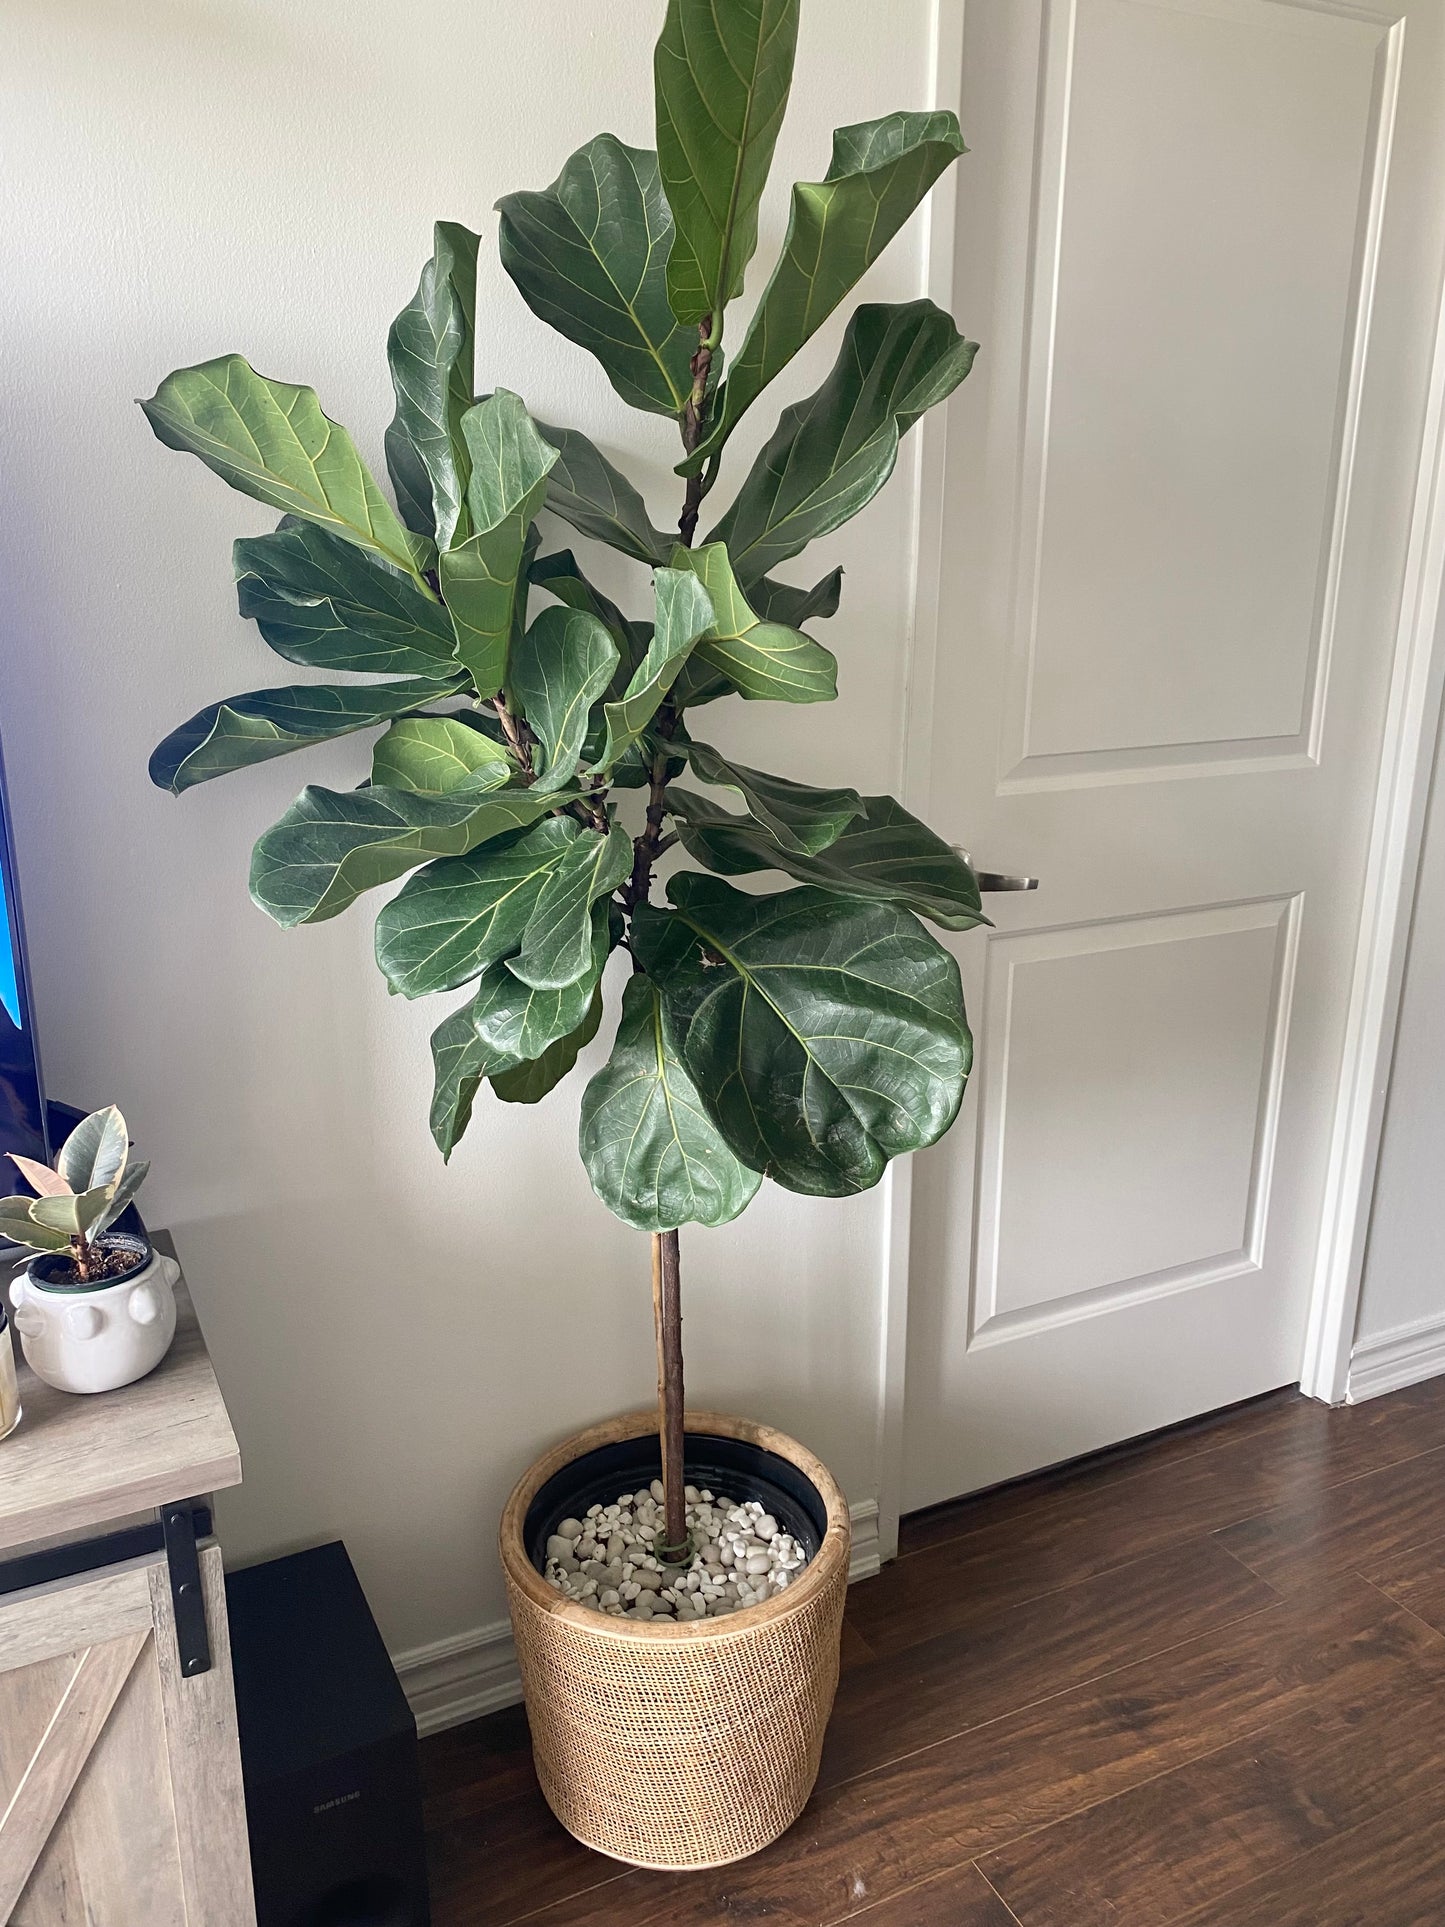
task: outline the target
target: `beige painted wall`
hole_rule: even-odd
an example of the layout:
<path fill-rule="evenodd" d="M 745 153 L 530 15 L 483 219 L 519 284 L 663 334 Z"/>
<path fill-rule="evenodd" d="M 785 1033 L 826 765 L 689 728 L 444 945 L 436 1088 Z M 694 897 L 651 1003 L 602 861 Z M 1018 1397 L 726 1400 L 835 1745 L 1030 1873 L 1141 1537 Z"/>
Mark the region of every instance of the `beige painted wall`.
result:
<path fill-rule="evenodd" d="M 306 779 L 359 781 L 367 754 L 358 740 L 230 778 L 176 802 L 148 786 L 144 759 L 158 735 L 211 698 L 288 676 L 235 611 L 228 542 L 275 519 L 153 440 L 134 402 L 173 367 L 238 348 L 267 374 L 311 382 L 377 465 L 390 404 L 383 341 L 444 215 L 492 232 L 497 194 L 550 181 L 568 152 L 600 128 L 650 142 L 650 48 L 661 0 L 599 0 L 585 8 L 515 0 L 11 0 L 0 9 L 1 446 L 6 500 L 0 523 L 0 693 L 48 1081 L 57 1096 L 122 1104 L 155 1168 L 147 1209 L 175 1229 L 242 1439 L 247 1484 L 221 1517 L 233 1557 L 344 1535 L 394 1650 L 467 1630 L 503 1612 L 491 1534 L 506 1487 L 533 1452 L 562 1431 L 652 1394 L 647 1246 L 595 1204 L 574 1151 L 580 1075 L 538 1111 L 501 1110 L 489 1097 L 449 1170 L 428 1137 L 429 1034 L 446 1004 L 392 1001 L 372 963 L 366 910 L 306 932 L 281 933 L 249 904 L 248 847 Z M 829 1459 L 855 1502 L 875 1494 L 882 1247 L 881 1193 L 838 1206 L 767 1190 L 738 1226 L 685 1240 L 689 1391 L 795 1430 Z M 844 610 L 831 626 L 844 694 L 828 713 L 728 704 L 716 737 L 805 778 L 887 788 L 897 781 L 909 594 L 910 491 L 902 471 L 883 499 L 806 563 L 848 565 Z M 795 94 L 764 222 L 764 252 L 779 241 L 789 179 L 824 169 L 831 126 L 926 101 L 928 0 L 808 0 Z M 542 416 L 572 421 L 642 464 L 657 519 L 676 495 L 665 425 L 625 411 L 590 360 L 532 320 L 487 245 L 479 298 L 479 381 L 515 386 Z M 868 281 L 874 297 L 909 298 L 922 285 L 916 224 Z M 803 370 L 809 386 L 833 355 L 837 320 Z M 746 451 L 776 419 L 765 399 Z"/>

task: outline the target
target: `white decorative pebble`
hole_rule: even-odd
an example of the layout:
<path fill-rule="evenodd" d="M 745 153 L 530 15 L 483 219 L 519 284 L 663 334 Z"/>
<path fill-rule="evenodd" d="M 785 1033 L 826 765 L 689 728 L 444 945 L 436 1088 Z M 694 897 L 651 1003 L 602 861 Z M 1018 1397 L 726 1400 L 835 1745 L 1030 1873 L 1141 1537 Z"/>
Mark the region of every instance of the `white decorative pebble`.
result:
<path fill-rule="evenodd" d="M 672 1623 L 722 1616 L 764 1601 L 786 1588 L 807 1562 L 801 1546 L 757 1500 L 738 1504 L 705 1488 L 685 1487 L 686 1515 L 693 1551 L 682 1565 L 665 1565 L 653 1550 L 662 1528 L 663 1482 L 654 1479 L 649 1488 L 622 1494 L 614 1504 L 588 1506 L 584 1520 L 566 1518 L 546 1541 L 545 1579 L 561 1594 L 608 1615 Z"/>

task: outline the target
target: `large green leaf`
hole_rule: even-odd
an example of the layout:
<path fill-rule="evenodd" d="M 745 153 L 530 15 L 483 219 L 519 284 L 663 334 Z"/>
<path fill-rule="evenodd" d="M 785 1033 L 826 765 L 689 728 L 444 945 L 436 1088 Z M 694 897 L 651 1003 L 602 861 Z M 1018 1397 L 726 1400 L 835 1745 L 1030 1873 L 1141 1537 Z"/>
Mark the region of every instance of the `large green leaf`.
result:
<path fill-rule="evenodd" d="M 462 418 L 462 432 L 471 463 L 467 503 L 475 532 L 466 542 L 439 557 L 440 580 L 456 634 L 456 655 L 471 675 L 479 697 L 494 696 L 507 679 L 510 649 L 517 621 L 517 607 L 531 524 L 542 504 L 557 451 L 541 437 L 518 396 L 501 389 L 469 409 Z"/>
<path fill-rule="evenodd" d="M 589 963 L 593 904 L 609 895 L 629 876 L 633 863 L 633 841 L 621 827 L 614 825 L 606 836 L 583 829 L 545 881 L 528 918 L 519 953 L 508 960 L 508 967 L 521 981 L 537 989 L 561 989 L 583 977 Z"/>
<path fill-rule="evenodd" d="M 498 743 L 457 716 L 412 716 L 396 721 L 373 745 L 372 784 L 428 795 L 444 795 L 466 790 L 474 794 L 503 788 L 515 773 L 515 763 Z"/>
<path fill-rule="evenodd" d="M 493 840 L 468 854 L 432 863 L 415 873 L 379 913 L 376 925 L 376 960 L 392 989 L 410 998 L 460 986 L 517 949 L 545 884 L 584 833 L 570 816 L 548 817 L 520 834 Z"/>
<path fill-rule="evenodd" d="M 849 788 L 815 788 L 725 759 L 709 745 L 690 741 L 687 751 L 690 768 L 702 781 L 740 791 L 754 818 L 782 849 L 812 855 L 832 845 L 846 826 L 862 813 L 863 803 L 857 791 Z M 688 793 L 669 790 L 669 798 L 686 797 Z"/>
<path fill-rule="evenodd" d="M 379 556 L 299 519 L 287 516 L 273 533 L 235 541 L 232 552 L 241 615 L 255 620 L 266 643 L 284 658 L 314 668 L 371 674 L 451 677 L 456 670 L 453 632 L 444 606 L 423 585 Z"/>
<path fill-rule="evenodd" d="M 129 1137 L 124 1117 L 116 1106 L 112 1105 L 86 1115 L 66 1139 L 56 1161 L 56 1169 L 74 1194 L 108 1186 L 120 1178 L 128 1161 Z"/>
<path fill-rule="evenodd" d="M 484 970 L 472 999 L 444 1020 L 431 1037 L 435 1080 L 430 1129 L 446 1159 L 467 1127 L 478 1087 L 490 1075 L 499 1096 L 508 1101 L 533 1102 L 566 1072 L 600 1020 L 600 980 L 611 946 L 608 906 L 601 902 L 594 908 L 592 967 L 582 980 L 559 990 L 536 990 L 524 984 L 500 962 Z"/>
<path fill-rule="evenodd" d="M 388 338 L 388 357 L 397 407 L 385 438 L 388 467 L 404 521 L 415 531 L 433 537 L 442 550 L 468 535 L 466 499 L 469 462 L 459 423 L 473 402 L 476 265 L 480 237 L 456 223 L 438 221 L 434 228 L 434 249 L 412 300 L 393 323 Z"/>
<path fill-rule="evenodd" d="M 529 576 L 532 585 L 543 588 L 567 606 L 590 613 L 603 623 L 617 646 L 619 659 L 607 694 L 622 694 L 634 669 L 646 653 L 650 638 L 648 624 L 632 621 L 584 575 L 571 549 L 540 556 L 530 565 Z"/>
<path fill-rule="evenodd" d="M 560 451 L 547 482 L 546 507 L 578 531 L 640 561 L 655 565 L 667 561 L 673 539 L 652 527 L 643 496 L 582 432 L 538 421 L 539 431 Z"/>
<path fill-rule="evenodd" d="M 513 193 L 499 201 L 501 262 L 534 312 L 569 339 L 595 354 L 616 390 L 634 407 L 675 416 L 681 413 L 691 388 L 690 358 L 696 346 L 696 331 L 679 326 L 668 304 L 666 266 L 674 228 L 653 152 L 627 147 L 610 134 L 600 135 L 570 157 L 553 185 L 544 191 Z"/>
<path fill-rule="evenodd" d="M 906 304 L 866 304 L 852 315 L 837 362 L 825 383 L 810 398 L 785 410 L 774 434 L 758 456 L 737 497 L 713 533 L 726 542 L 736 575 L 745 587 L 857 513 L 885 483 L 894 468 L 901 437 L 925 411 L 949 395 L 968 374 L 978 346 L 960 336 L 951 317 L 926 299 Z"/>
<path fill-rule="evenodd" d="M 324 414 L 314 390 L 262 377 L 238 354 L 173 372 L 142 406 L 157 437 L 168 446 L 195 454 L 238 491 L 313 523 L 380 555 L 415 576 L 430 566 L 435 554 L 430 542 L 404 528 L 360 458 L 347 432 Z"/>
<path fill-rule="evenodd" d="M 430 1129 L 446 1162 L 469 1124 L 477 1092 L 486 1072 L 476 1066 L 481 1050 L 471 1020 L 470 1001 L 446 1017 L 431 1035 L 434 1078 L 434 1087 L 430 1113 Z"/>
<path fill-rule="evenodd" d="M 579 1149 L 595 1193 L 623 1222 L 644 1232 L 672 1229 L 688 1221 L 717 1226 L 737 1217 L 755 1195 L 762 1178 L 738 1160 L 711 1120 L 682 1061 L 656 985 L 646 976 L 634 973 L 624 992 L 621 1018 L 610 1060 L 589 1082 L 583 1095 Z"/>
<path fill-rule="evenodd" d="M 709 432 L 677 472 L 694 473 L 720 449 L 749 405 L 817 330 L 891 240 L 948 165 L 965 151 L 955 115 L 943 110 L 926 113 L 904 113 L 835 131 L 831 165 L 823 182 L 795 184 L 784 248 L 722 387 Z"/>
<path fill-rule="evenodd" d="M 35 1223 L 72 1238 L 91 1238 L 111 1199 L 111 1186 L 107 1183 L 77 1194 L 49 1195 L 29 1201 L 31 1218 Z"/>
<path fill-rule="evenodd" d="M 131 1205 L 149 1172 L 150 1166 L 147 1160 L 129 1162 L 111 1189 L 109 1200 L 94 1222 L 91 1231 L 91 1237 L 99 1237 L 114 1224 Z"/>
<path fill-rule="evenodd" d="M 742 289 L 745 269 L 757 247 L 758 208 L 790 90 L 799 16 L 798 0 L 670 0 L 654 60 L 658 164 L 676 228 L 667 265 L 667 289 L 672 311 L 681 322 L 696 323 L 720 312 Z"/>
<path fill-rule="evenodd" d="M 848 896 L 898 904 L 949 930 L 963 930 L 989 922 L 982 909 L 976 875 L 959 854 L 890 796 L 863 797 L 863 815 L 850 823 L 833 843 L 814 856 L 782 848 L 756 818 L 734 816 L 694 793 L 672 787 L 668 793 L 683 845 L 696 860 L 722 875 L 746 874 L 771 869 Z"/>
<path fill-rule="evenodd" d="M 843 575 L 842 567 L 836 567 L 811 588 L 805 589 L 764 576 L 750 585 L 746 593 L 750 604 L 763 619 L 798 629 L 806 620 L 832 617 L 839 605 Z"/>
<path fill-rule="evenodd" d="M 671 691 L 675 707 L 680 711 L 695 707 L 738 693 L 732 681 L 694 651 L 684 664 Z"/>
<path fill-rule="evenodd" d="M 596 985 L 583 1021 L 574 1030 L 554 1042 L 537 1058 L 521 1062 L 510 1070 L 492 1073 L 492 1083 L 495 1094 L 502 1102 L 534 1104 L 544 1098 L 575 1065 L 582 1050 L 598 1033 L 603 1013 L 602 987 Z"/>
<path fill-rule="evenodd" d="M 21 1196 L 0 1198 L 0 1236 L 33 1249 L 51 1252 L 68 1250 L 70 1242 L 68 1233 L 41 1224 L 30 1215 L 30 1206 L 35 1200 Z"/>
<path fill-rule="evenodd" d="M 761 620 L 750 607 L 732 570 L 724 544 L 712 543 L 697 549 L 675 548 L 672 559 L 674 568 L 691 570 L 706 589 L 715 611 L 712 626 L 697 644 L 687 667 L 691 690 L 706 685 L 705 667 L 722 675 L 732 689 L 747 699 L 770 699 L 800 703 L 832 700 L 836 695 L 837 662 L 829 650 L 797 630 Z M 689 693 L 690 701 L 709 699 Z"/>
<path fill-rule="evenodd" d="M 251 867 L 251 894 L 256 903 L 284 927 L 327 919 L 343 910 L 363 892 L 389 882 L 433 858 L 457 856 L 530 823 L 568 799 L 522 787 L 480 795 L 433 796 L 371 786 L 343 793 L 309 785 L 278 821 L 256 842 Z"/>
<path fill-rule="evenodd" d="M 658 982 L 702 1101 L 739 1159 L 791 1189 L 818 1195 L 845 1195 L 873 1185 L 892 1156 L 932 1144 L 958 1113 L 972 1054 L 957 963 L 909 913 L 890 904 L 858 902 L 808 887 L 766 897 L 743 895 L 715 878 L 684 872 L 668 882 L 672 913 L 641 907 L 632 922 L 631 945 L 645 971 Z"/>
<path fill-rule="evenodd" d="M 712 602 L 699 578 L 690 571 L 659 567 L 654 574 L 656 622 L 648 651 L 634 672 L 620 700 L 604 706 L 606 735 L 599 766 L 609 771 L 640 738 L 672 686 L 698 638 L 714 623 Z"/>
<path fill-rule="evenodd" d="M 545 751 L 537 786 L 543 791 L 556 790 L 574 775 L 587 733 L 590 707 L 609 687 L 620 653 L 607 627 L 597 617 L 575 608 L 552 606 L 540 614 L 517 646 L 511 677 L 513 691 L 528 722 Z"/>
<path fill-rule="evenodd" d="M 152 753 L 148 767 L 152 782 L 177 794 L 197 784 L 311 744 L 375 725 L 455 693 L 459 684 L 419 679 L 368 685 L 296 685 L 246 692 L 207 706 L 167 736 Z"/>

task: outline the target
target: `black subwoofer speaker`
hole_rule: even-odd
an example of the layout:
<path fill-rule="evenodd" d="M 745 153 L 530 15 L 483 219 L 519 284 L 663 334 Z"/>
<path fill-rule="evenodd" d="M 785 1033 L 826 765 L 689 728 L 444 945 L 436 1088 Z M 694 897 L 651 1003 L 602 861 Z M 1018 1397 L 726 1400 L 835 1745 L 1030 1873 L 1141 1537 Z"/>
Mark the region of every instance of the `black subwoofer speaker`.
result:
<path fill-rule="evenodd" d="M 230 1574 L 226 1586 L 258 1927 L 430 1927 L 415 1722 L 344 1546 L 336 1542 Z"/>

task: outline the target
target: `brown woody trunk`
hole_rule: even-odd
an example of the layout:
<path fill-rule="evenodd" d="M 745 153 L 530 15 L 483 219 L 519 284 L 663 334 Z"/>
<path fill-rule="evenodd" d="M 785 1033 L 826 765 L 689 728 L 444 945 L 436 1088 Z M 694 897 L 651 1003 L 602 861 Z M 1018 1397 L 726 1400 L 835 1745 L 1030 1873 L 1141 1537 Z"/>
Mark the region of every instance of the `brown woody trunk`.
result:
<path fill-rule="evenodd" d="M 684 1472 L 684 1384 L 681 1328 L 679 1232 L 675 1229 L 652 1235 L 652 1277 L 658 1372 L 659 1431 L 662 1455 L 662 1481 L 664 1489 L 664 1536 L 667 1551 L 680 1551 L 687 1543 Z"/>

